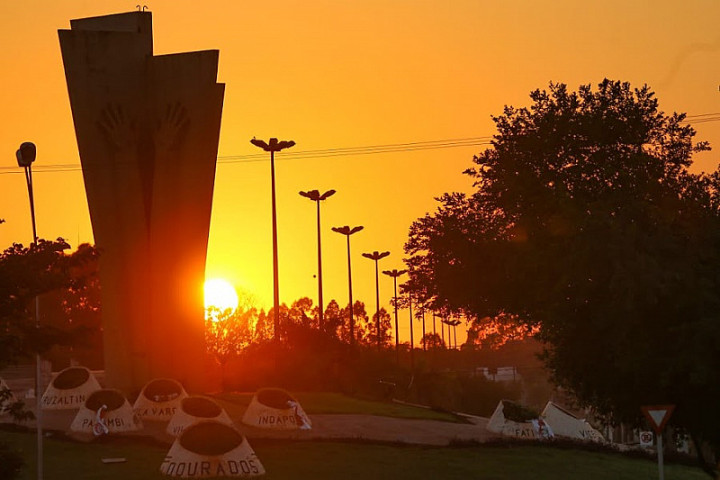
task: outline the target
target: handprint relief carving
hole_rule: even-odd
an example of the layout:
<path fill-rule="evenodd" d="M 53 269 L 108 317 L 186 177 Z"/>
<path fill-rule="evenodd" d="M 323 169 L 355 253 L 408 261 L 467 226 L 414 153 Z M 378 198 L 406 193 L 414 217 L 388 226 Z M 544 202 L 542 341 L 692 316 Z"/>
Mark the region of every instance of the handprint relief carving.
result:
<path fill-rule="evenodd" d="M 108 104 L 101 112 L 99 121 L 97 120 L 96 125 L 110 145 L 112 149 L 122 156 L 134 154 L 137 144 L 137 134 L 134 123 L 119 105 Z"/>
<path fill-rule="evenodd" d="M 178 148 L 183 136 L 185 130 L 189 124 L 188 114 L 184 106 L 177 102 L 173 105 L 167 104 L 158 121 L 154 134 L 154 141 L 156 153 L 161 155 Z"/>

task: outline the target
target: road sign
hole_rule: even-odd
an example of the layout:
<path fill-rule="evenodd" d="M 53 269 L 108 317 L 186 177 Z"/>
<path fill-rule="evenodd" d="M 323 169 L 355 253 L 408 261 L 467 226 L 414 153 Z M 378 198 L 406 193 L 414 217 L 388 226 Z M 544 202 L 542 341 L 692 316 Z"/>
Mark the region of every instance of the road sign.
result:
<path fill-rule="evenodd" d="M 654 405 L 652 406 L 642 406 L 641 410 L 644 415 L 652 426 L 657 435 L 657 449 L 659 474 L 659 480 L 664 480 L 663 449 L 663 439 L 662 432 L 676 405 Z"/>
<path fill-rule="evenodd" d="M 643 447 L 652 447 L 653 445 L 654 436 L 652 432 L 648 431 L 641 431 L 639 436 L 640 442 L 640 446 Z"/>
<path fill-rule="evenodd" d="M 653 428 L 656 434 L 661 434 L 661 433 L 675 408 L 675 405 L 655 405 L 653 406 L 642 406 L 641 410 L 645 417 L 646 417 Z"/>

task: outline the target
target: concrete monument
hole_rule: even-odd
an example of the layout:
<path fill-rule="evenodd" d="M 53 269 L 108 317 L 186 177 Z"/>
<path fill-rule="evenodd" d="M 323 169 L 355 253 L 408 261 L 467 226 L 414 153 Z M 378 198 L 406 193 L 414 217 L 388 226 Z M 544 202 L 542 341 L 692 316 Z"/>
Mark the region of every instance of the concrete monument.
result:
<path fill-rule="evenodd" d="M 203 333 L 204 311 L 202 293 L 224 86 L 216 81 L 219 55 L 217 50 L 153 56 L 152 13 L 141 11 L 72 20 L 71 29 L 58 31 L 95 242 L 101 252 L 100 271 L 106 379 L 108 386 L 135 393 L 151 378 L 175 378 L 192 390 L 203 389 L 204 338 Z"/>

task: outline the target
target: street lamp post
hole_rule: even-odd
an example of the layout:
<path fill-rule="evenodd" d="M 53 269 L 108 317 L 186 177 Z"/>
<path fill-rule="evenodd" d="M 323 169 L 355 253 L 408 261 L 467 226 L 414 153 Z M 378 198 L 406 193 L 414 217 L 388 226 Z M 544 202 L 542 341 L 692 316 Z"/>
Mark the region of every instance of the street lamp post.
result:
<path fill-rule="evenodd" d="M 33 234 L 33 246 L 37 248 L 38 239 L 37 235 L 34 202 L 33 184 L 32 177 L 32 164 L 35 160 L 36 156 L 36 146 L 31 142 L 24 142 L 16 152 L 16 157 L 18 165 L 24 169 L 29 198 L 32 228 Z M 35 387 L 36 407 L 37 456 L 37 479 L 42 480 L 43 476 L 43 444 L 41 396 L 42 386 L 41 358 L 39 352 L 36 355 L 36 383 Z M 39 329 L 40 324 L 39 317 L 39 296 L 35 295 L 35 317 L 36 329 Z"/>
<path fill-rule="evenodd" d="M 397 278 L 407 272 L 407 270 L 400 270 L 394 269 L 381 272 L 393 278 L 394 286 L 394 308 L 395 330 L 396 356 L 396 363 L 399 363 L 399 328 L 398 319 L 397 296 Z"/>
<path fill-rule="evenodd" d="M 436 337 L 436 314 L 434 310 L 432 311 L 433 327 L 433 338 L 435 341 Z"/>
<path fill-rule="evenodd" d="M 352 287 L 351 262 L 350 249 L 350 237 L 351 235 L 360 231 L 365 227 L 361 226 L 358 226 L 351 228 L 347 225 L 342 227 L 332 227 L 332 231 L 345 235 L 347 240 L 348 277 L 349 291 L 349 303 L 350 325 L 350 333 L 351 337 L 350 344 L 354 345 L 355 341 L 354 322 Z"/>
<path fill-rule="evenodd" d="M 389 255 L 391 253 L 389 251 L 381 252 L 375 251 L 372 253 L 363 253 L 362 256 L 369 259 L 374 260 L 375 266 L 376 294 L 376 321 L 377 345 L 380 350 L 382 341 L 381 336 L 380 323 L 379 308 L 379 289 L 378 266 L 378 261 L 383 258 Z"/>
<path fill-rule="evenodd" d="M 444 348 L 445 348 L 446 345 L 445 344 L 444 331 L 445 333 L 444 320 L 442 316 L 440 317 L 441 329 L 441 347 Z"/>
<path fill-rule="evenodd" d="M 412 295 L 408 291 L 408 303 L 410 318 L 409 316 L 410 324 L 410 358 L 411 372 L 414 372 L 414 347 L 413 328 L 413 324 L 412 301 Z"/>
<path fill-rule="evenodd" d="M 275 179 L 274 154 L 286 148 L 289 148 L 295 145 L 295 141 L 280 141 L 276 138 L 270 138 L 268 143 L 254 138 L 249 142 L 265 151 L 269 151 L 271 155 L 271 181 L 272 203 L 272 230 L 273 252 L 273 264 L 274 310 L 274 338 L 277 343 L 279 340 L 279 291 L 278 266 L 277 228 L 276 207 L 276 194 Z"/>
<path fill-rule="evenodd" d="M 300 195 L 316 202 L 317 210 L 317 226 L 318 248 L 318 288 L 319 310 L 319 330 L 324 332 L 323 301 L 322 272 L 321 239 L 320 205 L 320 202 L 332 196 L 336 191 L 331 189 L 322 194 L 318 190 L 304 191 L 299 192 Z"/>
<path fill-rule="evenodd" d="M 426 333 L 425 314 L 424 316 L 425 310 L 424 305 L 419 308 L 421 309 L 422 329 L 422 338 L 423 350 L 426 351 L 427 349 L 426 343 L 427 343 Z"/>

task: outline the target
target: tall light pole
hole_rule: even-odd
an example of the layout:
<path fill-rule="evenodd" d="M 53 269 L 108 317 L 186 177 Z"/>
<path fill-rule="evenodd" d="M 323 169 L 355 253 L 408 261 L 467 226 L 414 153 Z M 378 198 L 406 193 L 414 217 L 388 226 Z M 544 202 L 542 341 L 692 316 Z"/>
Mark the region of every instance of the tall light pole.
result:
<path fill-rule="evenodd" d="M 375 264 L 376 295 L 376 321 L 377 345 L 380 350 L 382 342 L 381 339 L 380 321 L 379 312 L 380 307 L 379 304 L 379 289 L 378 266 L 378 261 L 383 258 L 389 255 L 391 253 L 389 251 L 381 252 L 375 251 L 371 253 L 362 253 L 362 256 L 369 259 L 374 260 Z"/>
<path fill-rule="evenodd" d="M 434 310 L 432 311 L 433 327 L 433 337 L 435 341 L 436 335 L 436 315 Z"/>
<path fill-rule="evenodd" d="M 322 272 L 321 239 L 320 205 L 320 202 L 328 198 L 337 192 L 331 189 L 322 194 L 318 190 L 304 191 L 299 192 L 300 195 L 316 202 L 317 210 L 317 226 L 318 260 L 318 287 L 319 309 L 319 330 L 324 332 L 323 301 Z"/>
<path fill-rule="evenodd" d="M 426 351 L 427 347 L 426 343 L 427 343 L 426 333 L 425 314 L 424 316 L 425 309 L 423 305 L 420 306 L 421 311 L 422 325 L 422 338 L 423 350 Z"/>
<path fill-rule="evenodd" d="M 295 145 L 295 141 L 280 141 L 276 138 L 270 138 L 269 143 L 254 138 L 249 142 L 265 151 L 269 151 L 271 155 L 271 180 L 272 202 L 272 230 L 273 252 L 274 310 L 274 337 L 276 342 L 279 342 L 279 290 L 278 267 L 277 226 L 276 209 L 276 194 L 275 179 L 274 154 L 286 148 L 289 148 Z"/>
<path fill-rule="evenodd" d="M 32 164 L 36 158 L 36 146 L 31 142 L 24 142 L 16 152 L 16 157 L 18 165 L 24 169 L 29 198 L 32 228 L 33 234 L 33 246 L 37 248 L 38 240 L 36 226 L 32 173 Z M 42 386 L 41 358 L 39 352 L 36 355 L 36 383 L 35 387 L 36 407 L 37 456 L 37 479 L 42 480 L 43 476 L 43 444 L 41 396 Z M 39 317 L 39 295 L 35 295 L 35 317 L 36 329 L 39 329 L 40 324 Z"/>
<path fill-rule="evenodd" d="M 361 226 L 358 226 L 351 228 L 347 225 L 342 227 L 332 227 L 332 231 L 345 235 L 347 240 L 348 277 L 349 291 L 349 299 L 350 329 L 350 336 L 351 334 L 350 344 L 354 345 L 355 341 L 354 322 L 352 287 L 351 262 L 350 249 L 350 237 L 351 235 L 360 231 L 365 227 Z"/>
<path fill-rule="evenodd" d="M 396 356 L 396 363 L 399 363 L 399 329 L 398 318 L 397 295 L 397 278 L 401 275 L 407 273 L 407 270 L 400 270 L 394 269 L 381 272 L 393 278 L 394 286 L 394 308 L 395 330 Z"/>
<path fill-rule="evenodd" d="M 408 302 L 410 317 L 409 316 L 410 324 L 410 356 L 411 372 L 414 372 L 414 347 L 413 328 L 413 324 L 412 301 L 412 296 L 410 292 L 408 292 Z"/>

